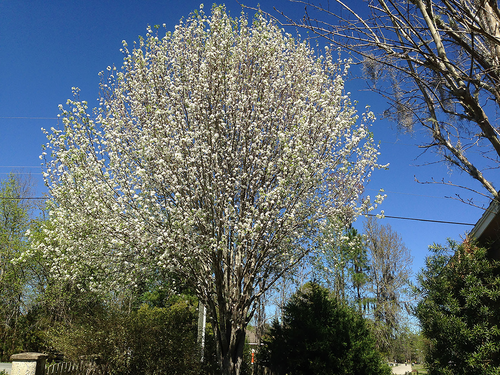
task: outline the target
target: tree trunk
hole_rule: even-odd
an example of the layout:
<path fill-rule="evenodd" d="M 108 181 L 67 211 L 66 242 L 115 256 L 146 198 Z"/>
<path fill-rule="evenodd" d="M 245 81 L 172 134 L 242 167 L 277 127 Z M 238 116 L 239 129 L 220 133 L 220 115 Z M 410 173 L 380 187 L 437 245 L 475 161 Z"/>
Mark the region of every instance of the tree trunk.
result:
<path fill-rule="evenodd" d="M 222 357 L 222 375 L 240 375 L 241 366 L 243 361 L 243 352 L 245 340 L 246 331 L 246 327 L 241 328 L 237 328 L 231 325 L 229 334 L 230 338 L 226 350 L 223 350 Z"/>
<path fill-rule="evenodd" d="M 209 300 L 206 307 L 210 310 L 210 318 L 214 330 L 216 342 L 217 356 L 222 375 L 239 375 L 243 359 L 243 351 L 245 342 L 246 328 L 250 319 L 249 315 L 248 307 L 240 307 L 248 304 L 243 303 L 241 304 L 221 303 L 218 305 Z"/>

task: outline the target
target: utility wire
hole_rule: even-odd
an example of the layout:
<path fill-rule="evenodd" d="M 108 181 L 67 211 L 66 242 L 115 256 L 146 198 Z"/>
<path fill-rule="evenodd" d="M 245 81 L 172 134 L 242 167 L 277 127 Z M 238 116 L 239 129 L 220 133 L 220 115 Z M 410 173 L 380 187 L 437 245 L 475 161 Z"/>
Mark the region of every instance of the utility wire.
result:
<path fill-rule="evenodd" d="M 428 219 L 414 218 L 395 216 L 384 215 L 382 216 L 385 218 L 397 219 L 408 220 L 425 222 L 429 222 L 446 224 L 465 225 L 469 226 L 473 226 L 476 224 L 468 223 L 454 222 L 448 221 L 436 220 Z M 366 216 L 370 216 L 375 217 L 379 215 L 374 214 L 365 214 Z"/>
<path fill-rule="evenodd" d="M 453 222 L 449 221 L 437 220 L 427 219 L 415 218 L 395 216 L 385 215 L 384 213 L 383 217 L 386 218 L 397 219 L 417 221 L 424 222 L 428 222 L 445 224 L 464 225 L 469 226 L 473 226 L 476 224 L 471 223 Z M 13 200 L 22 200 L 26 199 L 39 200 L 46 200 L 50 198 L 44 197 L 24 197 L 26 198 L 20 197 L 0 197 L 0 199 Z M 374 217 L 379 216 L 375 214 L 365 214 L 365 216 L 369 216 Z"/>
<path fill-rule="evenodd" d="M 0 175 L 43 175 L 43 173 L 39 172 L 32 172 L 34 173 L 28 172 L 8 172 L 10 173 L 4 172 L 0 172 Z"/>
<path fill-rule="evenodd" d="M 45 197 L 0 197 L 0 199 L 11 200 L 46 200 L 50 198 Z"/>
<path fill-rule="evenodd" d="M 20 116 L 16 117 L 12 117 L 2 116 L 0 119 L 24 119 L 41 120 L 57 120 L 60 118 L 54 117 L 22 117 Z"/>

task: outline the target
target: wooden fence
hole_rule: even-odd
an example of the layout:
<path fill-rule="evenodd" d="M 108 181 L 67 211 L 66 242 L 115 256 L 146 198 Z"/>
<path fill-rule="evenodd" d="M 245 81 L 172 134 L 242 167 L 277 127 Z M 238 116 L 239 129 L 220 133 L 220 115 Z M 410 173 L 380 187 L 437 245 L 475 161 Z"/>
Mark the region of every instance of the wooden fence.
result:
<path fill-rule="evenodd" d="M 45 375 L 107 375 L 106 367 L 98 365 L 92 362 L 84 361 L 78 363 L 70 362 L 63 362 L 51 364 L 46 365 L 45 370 Z"/>

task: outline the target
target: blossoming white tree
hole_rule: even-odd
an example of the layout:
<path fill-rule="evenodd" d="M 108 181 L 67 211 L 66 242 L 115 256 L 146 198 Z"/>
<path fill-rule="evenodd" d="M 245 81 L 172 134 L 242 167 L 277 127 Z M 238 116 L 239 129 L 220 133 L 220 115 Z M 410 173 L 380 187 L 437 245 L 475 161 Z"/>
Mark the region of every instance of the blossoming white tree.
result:
<path fill-rule="evenodd" d="M 93 117 L 88 112 L 86 102 L 68 101 L 69 109 L 61 109 L 65 130 L 48 132 L 46 178 L 52 196 L 51 225 L 46 228 L 46 240 L 36 243 L 36 249 L 54 261 L 53 271 L 65 279 L 86 274 L 89 285 L 96 288 L 133 284 L 142 275 L 151 275 L 160 267 L 174 270 L 189 280 L 207 308 L 213 324 L 223 374 L 239 373 L 246 327 L 254 312 L 255 301 L 284 273 L 296 264 L 309 251 L 311 242 L 325 216 L 333 215 L 349 222 L 371 205 L 368 198 L 361 198 L 364 183 L 375 167 L 378 152 L 365 125 L 357 123 L 356 113 L 343 89 L 344 67 L 332 62 L 331 55 L 316 57 L 308 45 L 295 39 L 261 16 L 250 25 L 243 14 L 240 19 L 230 19 L 222 7 L 213 7 L 211 16 L 196 12 L 161 39 L 152 31 L 130 52 L 124 42 L 125 66 L 119 71 L 111 70 L 103 88 L 105 94 Z M 370 121 L 370 116 L 363 116 L 363 122 Z"/>

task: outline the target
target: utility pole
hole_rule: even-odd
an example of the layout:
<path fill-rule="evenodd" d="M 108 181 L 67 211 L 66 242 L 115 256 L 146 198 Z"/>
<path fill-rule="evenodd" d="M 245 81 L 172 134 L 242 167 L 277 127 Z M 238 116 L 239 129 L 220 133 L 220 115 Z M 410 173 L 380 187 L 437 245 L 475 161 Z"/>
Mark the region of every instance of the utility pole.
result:
<path fill-rule="evenodd" d="M 198 311 L 199 309 L 198 328 L 198 336 L 197 341 L 199 345 L 200 349 L 200 362 L 204 362 L 204 357 L 205 337 L 206 315 L 206 308 L 204 304 L 200 301 L 199 300 L 199 304 Z"/>

